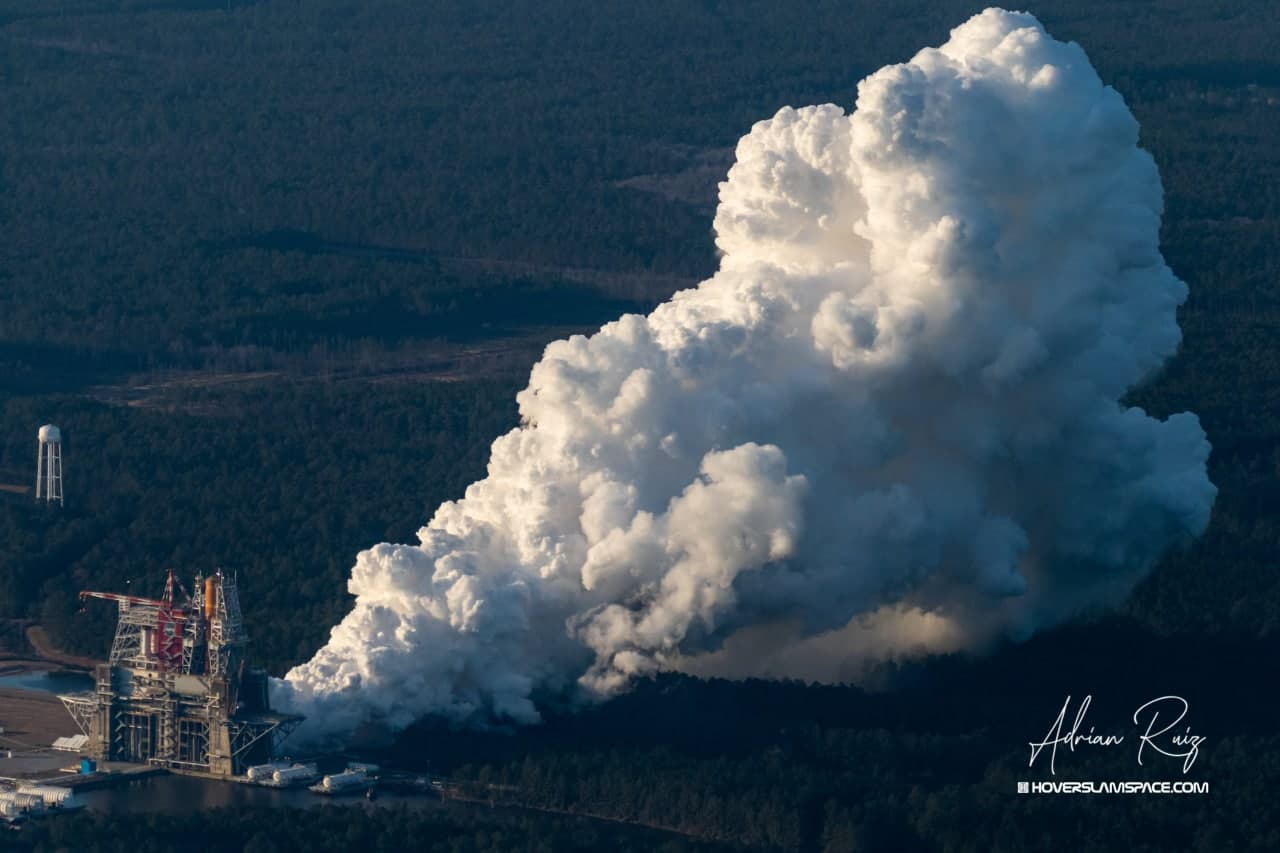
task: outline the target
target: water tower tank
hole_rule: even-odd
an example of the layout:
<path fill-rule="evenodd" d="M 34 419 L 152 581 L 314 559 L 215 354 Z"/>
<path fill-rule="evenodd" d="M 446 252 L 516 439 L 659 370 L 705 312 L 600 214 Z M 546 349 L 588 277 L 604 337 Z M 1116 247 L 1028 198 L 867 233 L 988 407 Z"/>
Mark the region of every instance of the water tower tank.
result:
<path fill-rule="evenodd" d="M 45 424 L 38 429 L 38 448 L 35 496 L 38 501 L 63 505 L 61 432 L 59 428 L 51 424 Z"/>

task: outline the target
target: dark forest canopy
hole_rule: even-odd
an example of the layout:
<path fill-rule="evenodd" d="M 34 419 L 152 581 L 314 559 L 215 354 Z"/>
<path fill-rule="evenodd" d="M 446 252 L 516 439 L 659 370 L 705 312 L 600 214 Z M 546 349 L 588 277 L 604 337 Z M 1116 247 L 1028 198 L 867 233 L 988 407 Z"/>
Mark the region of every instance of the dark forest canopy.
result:
<path fill-rule="evenodd" d="M 714 267 L 707 208 L 738 136 L 782 106 L 832 101 L 851 109 L 859 78 L 934 43 L 983 4 L 968 2 L 816 2 L 797 8 L 767 0 L 691 3 L 469 2 L 404 0 L 235 3 L 68 2 L 50 6 L 3 0 L 3 63 L 0 223 L 5 232 L 0 342 L 165 355 L 246 344 L 296 349 L 335 338 L 441 336 L 446 326 L 494 313 L 514 284 L 484 261 L 518 262 L 529 275 L 553 282 L 564 267 L 651 274 L 655 281 L 623 289 L 643 301 L 664 297 L 674 285 L 662 276 L 696 279 Z M 1274 302 L 1274 215 L 1280 193 L 1272 133 L 1279 82 L 1268 3 L 1110 2 L 1041 3 L 1035 10 L 1057 37 L 1080 40 L 1101 72 L 1134 106 L 1169 186 L 1170 254 L 1184 275 L 1198 273 L 1199 242 L 1250 261 L 1213 295 L 1252 306 Z M 475 290 L 494 292 L 482 310 L 467 307 Z M 638 178 L 685 175 L 686 182 Z"/>
<path fill-rule="evenodd" d="M 108 605 L 77 613 L 79 588 L 159 592 L 164 570 L 237 569 L 255 656 L 277 674 L 310 655 L 349 606 L 344 580 L 357 551 L 381 540 L 409 541 L 435 508 L 483 473 L 490 441 L 517 422 L 513 397 L 544 342 L 653 305 L 715 269 L 710 217 L 737 138 L 782 106 L 834 101 L 850 109 L 861 76 L 940 40 L 984 3 L 920 0 L 629 2 L 90 0 L 0 3 L 0 426 L 0 486 L 30 484 L 37 425 L 58 422 L 67 437 L 67 508 L 48 512 L 23 495 L 0 490 L 0 618 L 40 621 L 67 650 L 102 654 L 115 616 Z M 1280 62 L 1280 23 L 1269 1 L 1054 2 L 1031 8 L 1055 36 L 1077 40 L 1134 110 L 1166 184 L 1165 256 L 1192 291 L 1181 313 L 1183 352 L 1132 400 L 1157 415 L 1197 411 L 1214 446 L 1210 475 L 1221 490 L 1209 531 L 1188 550 L 1169 556 L 1125 603 L 969 668 L 952 663 L 892 673 L 891 683 L 938 687 L 881 701 L 849 688 L 701 685 L 666 679 L 598 713 L 509 738 L 413 729 L 405 753 L 441 762 L 476 784 L 511 784 L 521 804 L 666 825 L 708 840 L 794 850 L 1055 849 L 1053 833 L 1077 833 L 1081 849 L 1280 849 L 1273 804 L 1278 730 L 1264 708 L 1280 622 L 1280 391 Z M 1015 716 L 1066 691 L 1123 689 L 1190 689 L 1213 708 L 1215 744 L 1202 773 L 1222 793 L 1196 802 L 1017 800 L 1005 793 L 1025 759 Z M 221 833 L 229 849 L 352 849 L 390 849 L 410 834 L 427 850 L 713 849 L 697 842 L 541 817 L 398 814 L 384 821 L 328 812 L 141 819 L 79 817 L 21 835 L 37 851 L 149 849 L 137 840 Z M 955 707 L 967 691 L 984 699 L 958 722 L 903 728 L 913 708 Z M 1130 659 L 1091 680 L 1080 660 Z M 1096 776 L 1116 779 L 1128 769 L 1099 764 Z M 648 720 L 643 731 L 624 733 L 627 718 Z"/>
<path fill-rule="evenodd" d="M 797 11 L 769 2 L 628 5 L 441 3 L 78 3 L 50 9 L 0 2 L 4 24 L 0 212 L 0 482 L 26 483 L 35 425 L 49 419 L 67 429 L 69 508 L 56 518 L 0 492 L 0 607 L 5 615 L 43 618 L 58 641 L 78 650 L 102 649 L 110 613 L 73 618 L 78 587 L 158 586 L 163 569 L 239 568 L 250 600 L 260 653 L 276 672 L 308 655 L 347 603 L 341 581 L 357 550 L 383 538 L 408 540 L 434 507 L 482 472 L 488 442 L 515 422 L 511 397 L 543 341 L 649 305 L 714 268 L 709 209 L 737 136 L 781 105 L 835 100 L 849 107 L 862 74 L 938 41 L 978 3 L 812 3 Z M 1154 628 L 1275 632 L 1280 587 L 1270 566 L 1280 535 L 1265 509 L 1277 496 L 1275 347 L 1278 196 L 1276 34 L 1263 4 L 1048 3 L 1036 10 L 1056 36 L 1076 38 L 1137 112 L 1167 184 L 1166 257 L 1192 289 L 1182 315 L 1184 353 L 1134 399 L 1159 415 L 1190 408 L 1200 414 L 1214 447 L 1212 476 L 1222 489 L 1213 527 L 1189 553 L 1173 556 L 1128 605 Z"/>

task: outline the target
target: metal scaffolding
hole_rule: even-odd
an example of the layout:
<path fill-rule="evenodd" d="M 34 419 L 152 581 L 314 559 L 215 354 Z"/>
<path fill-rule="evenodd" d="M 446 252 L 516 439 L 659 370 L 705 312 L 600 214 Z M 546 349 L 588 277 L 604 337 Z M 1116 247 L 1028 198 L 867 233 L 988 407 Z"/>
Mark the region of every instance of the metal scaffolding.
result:
<path fill-rule="evenodd" d="M 95 691 L 59 696 L 74 721 L 89 740 L 86 752 L 101 759 L 147 763 L 179 771 L 238 776 L 249 765 L 268 762 L 303 718 L 270 711 L 265 672 L 245 668 L 243 651 L 248 639 L 242 627 L 236 578 L 218 572 L 206 578 L 197 575 L 194 594 L 187 594 L 170 571 L 163 598 L 155 600 L 109 593 L 85 592 L 80 597 L 115 601 L 120 612 L 109 662 L 97 668 Z"/>

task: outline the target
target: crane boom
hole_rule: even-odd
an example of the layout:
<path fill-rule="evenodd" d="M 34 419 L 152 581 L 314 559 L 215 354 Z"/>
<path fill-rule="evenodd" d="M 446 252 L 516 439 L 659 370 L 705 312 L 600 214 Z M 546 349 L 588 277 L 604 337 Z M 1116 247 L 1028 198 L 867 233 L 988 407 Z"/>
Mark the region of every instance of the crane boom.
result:
<path fill-rule="evenodd" d="M 83 590 L 79 594 L 81 601 L 91 598 L 115 602 L 128 605 L 149 605 L 172 610 L 179 613 L 184 609 L 180 606 L 174 608 L 174 590 L 175 586 L 189 602 L 190 597 L 185 588 L 176 578 L 175 573 L 170 569 L 167 577 L 163 597 L 159 600 L 107 592 Z"/>
<path fill-rule="evenodd" d="M 193 616 L 191 612 L 192 599 L 170 569 L 167 577 L 162 598 L 155 599 L 116 593 L 87 590 L 80 592 L 80 600 L 94 599 L 117 602 L 119 609 L 119 618 L 111 655 L 112 664 L 117 664 L 127 659 L 136 665 L 153 666 L 160 671 L 181 671 L 185 660 L 184 649 L 189 639 L 191 656 L 197 655 L 195 648 L 204 632 L 198 608 L 194 614 L 194 623 L 189 625 Z M 175 591 L 180 591 L 185 600 L 175 604 Z"/>
<path fill-rule="evenodd" d="M 83 600 L 91 598 L 137 605 L 153 605 L 161 607 L 167 606 L 165 601 L 113 593 L 94 591 L 81 591 L 78 596 Z"/>

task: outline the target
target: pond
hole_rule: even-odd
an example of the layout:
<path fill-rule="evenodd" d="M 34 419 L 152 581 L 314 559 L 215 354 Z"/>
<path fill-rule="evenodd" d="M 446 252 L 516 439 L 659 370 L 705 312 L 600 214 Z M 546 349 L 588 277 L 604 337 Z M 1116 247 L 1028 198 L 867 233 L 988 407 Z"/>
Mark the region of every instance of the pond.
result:
<path fill-rule="evenodd" d="M 10 688 L 55 693 L 74 693 L 93 689 L 94 681 L 91 676 L 71 671 L 34 671 L 0 676 L 0 688 Z"/>
<path fill-rule="evenodd" d="M 370 808 L 441 808 L 444 802 L 432 796 L 379 793 L 375 800 L 369 801 L 360 793 L 338 797 L 318 795 L 303 788 L 281 790 L 240 783 L 226 782 L 175 775 L 162 775 L 137 780 L 118 786 L 80 792 L 76 795 L 88 808 L 98 811 L 120 813 L 150 813 L 173 814 L 223 807 L 305 808 L 328 805 Z"/>

